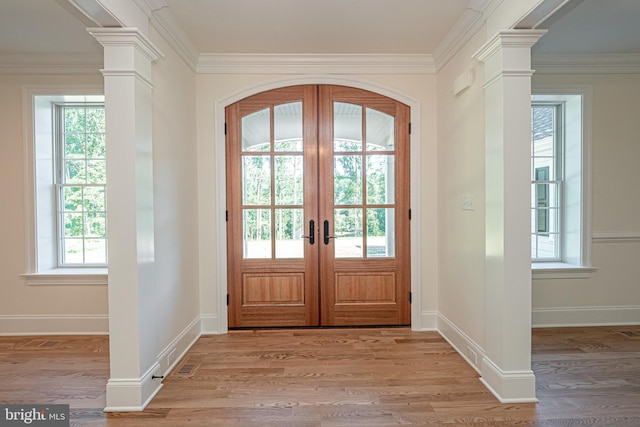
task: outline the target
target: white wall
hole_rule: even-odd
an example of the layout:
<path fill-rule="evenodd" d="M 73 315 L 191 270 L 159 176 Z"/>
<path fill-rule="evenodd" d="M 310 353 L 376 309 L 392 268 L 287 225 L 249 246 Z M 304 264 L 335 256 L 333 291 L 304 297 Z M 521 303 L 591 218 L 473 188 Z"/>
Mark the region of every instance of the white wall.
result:
<path fill-rule="evenodd" d="M 163 358 L 163 351 L 169 352 L 177 345 L 179 355 L 199 332 L 198 240 L 197 163 L 195 95 L 195 74 L 152 28 L 150 35 L 152 41 L 165 56 L 152 65 L 153 95 L 153 150 L 155 253 L 155 281 L 152 288 L 146 289 L 143 297 L 147 303 L 141 303 L 140 319 L 144 329 L 155 338 L 149 350 L 165 369 L 168 361 Z"/>
<path fill-rule="evenodd" d="M 479 346 L 484 346 L 485 308 L 485 127 L 483 76 L 483 67 L 470 58 L 484 42 L 482 30 L 438 73 L 438 193 L 439 267 L 438 312 Z M 458 95 L 454 95 L 454 80 L 468 72 L 472 72 L 474 77 L 473 86 Z M 473 197 L 474 210 L 462 210 L 463 196 Z"/>
<path fill-rule="evenodd" d="M 598 270 L 586 278 L 556 279 L 537 279 L 533 281 L 533 326 L 629 323 L 640 323 L 640 235 L 640 169 L 637 164 L 640 157 L 640 122 L 638 114 L 640 110 L 640 74 L 534 74 L 533 86 L 590 86 L 592 90 L 591 144 L 592 214 L 592 265 Z"/>
<path fill-rule="evenodd" d="M 31 214 L 25 211 L 25 161 L 23 152 L 25 141 L 24 134 L 25 126 L 31 125 L 23 123 L 23 101 L 22 86 L 89 85 L 102 85 L 102 76 L 98 74 L 89 76 L 58 76 L 0 75 L 0 161 L 0 179 L 2 183 L 0 209 L 0 303 L 0 334 L 53 333 L 106 333 L 108 328 L 107 315 L 107 285 L 54 285 L 28 286 L 19 275 L 27 272 L 27 245 L 25 234 Z"/>
<path fill-rule="evenodd" d="M 332 83 L 369 88 L 380 87 L 388 93 L 393 92 L 414 100 L 420 111 L 419 124 L 413 123 L 413 129 L 419 129 L 420 158 L 416 169 L 420 168 L 421 180 L 411 191 L 418 192 L 421 206 L 412 206 L 413 214 L 420 216 L 421 236 L 412 233 L 412 239 L 422 243 L 419 247 L 422 276 L 418 278 L 420 283 L 422 312 L 433 312 L 437 309 L 436 292 L 437 275 L 436 180 L 435 135 L 436 126 L 435 97 L 435 76 L 425 74 L 399 75 L 309 75 L 227 74 L 199 74 L 197 88 L 199 198 L 200 208 L 200 255 L 201 309 L 204 332 L 223 332 L 226 328 L 226 313 L 220 309 L 219 299 L 226 293 L 226 276 L 220 273 L 226 269 L 225 234 L 220 232 L 219 221 L 225 210 L 224 193 L 224 168 L 217 167 L 224 164 L 224 151 L 214 145 L 219 141 L 224 141 L 221 127 L 224 122 L 224 106 L 265 88 L 304 83 Z"/>

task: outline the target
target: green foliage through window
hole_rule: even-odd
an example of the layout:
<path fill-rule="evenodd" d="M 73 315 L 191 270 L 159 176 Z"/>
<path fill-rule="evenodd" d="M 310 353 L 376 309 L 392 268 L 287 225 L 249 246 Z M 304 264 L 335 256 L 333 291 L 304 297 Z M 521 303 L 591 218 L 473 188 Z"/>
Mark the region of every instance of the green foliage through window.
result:
<path fill-rule="evenodd" d="M 58 138 L 58 169 L 57 178 L 58 198 L 60 255 L 59 260 L 60 265 L 107 265 L 106 196 L 105 109 L 100 105 L 63 105 L 58 106 L 57 110 L 59 127 Z"/>

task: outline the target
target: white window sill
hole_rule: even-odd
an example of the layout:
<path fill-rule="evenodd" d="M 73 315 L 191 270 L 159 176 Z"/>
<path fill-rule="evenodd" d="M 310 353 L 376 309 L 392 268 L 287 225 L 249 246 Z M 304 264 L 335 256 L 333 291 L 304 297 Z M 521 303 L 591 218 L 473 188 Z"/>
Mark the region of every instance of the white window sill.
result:
<path fill-rule="evenodd" d="M 537 262 L 531 264 L 532 274 L 532 280 L 551 279 L 565 279 L 588 278 L 592 275 L 591 274 L 597 271 L 598 268 L 575 265 L 559 262 Z"/>
<path fill-rule="evenodd" d="M 20 275 L 25 279 L 27 285 L 106 285 L 108 276 L 108 268 L 60 268 L 34 273 L 28 273 Z"/>

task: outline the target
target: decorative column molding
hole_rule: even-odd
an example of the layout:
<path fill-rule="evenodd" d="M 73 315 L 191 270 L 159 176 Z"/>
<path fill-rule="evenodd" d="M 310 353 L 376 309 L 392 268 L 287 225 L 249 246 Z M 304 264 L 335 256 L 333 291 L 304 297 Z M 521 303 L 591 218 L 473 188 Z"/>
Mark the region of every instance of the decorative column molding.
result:
<path fill-rule="evenodd" d="M 484 63 L 485 79 L 485 185 L 486 189 L 485 244 L 485 356 L 481 364 L 482 382 L 503 402 L 535 402 L 535 378 L 531 368 L 531 278 L 530 255 L 530 129 L 531 75 L 531 46 L 546 32 L 535 30 L 505 30 L 488 41 L 473 57 Z"/>
<path fill-rule="evenodd" d="M 90 28 L 87 30 L 104 48 L 104 67 L 101 71 L 105 77 L 110 76 L 133 76 L 139 79 L 152 88 L 151 77 L 151 64 L 157 60 L 163 57 L 162 53 L 143 35 L 136 28 Z"/>
<path fill-rule="evenodd" d="M 155 275 L 154 228 L 152 116 L 153 112 L 152 85 L 152 62 L 162 57 L 161 52 L 135 28 L 94 28 L 87 30 L 104 46 L 104 74 L 108 195 L 107 208 L 109 275 L 108 279 L 110 351 L 110 378 L 107 385 L 107 404 L 105 411 L 141 411 L 162 386 L 161 382 L 153 376 L 161 375 L 155 355 L 156 351 L 154 316 Z"/>

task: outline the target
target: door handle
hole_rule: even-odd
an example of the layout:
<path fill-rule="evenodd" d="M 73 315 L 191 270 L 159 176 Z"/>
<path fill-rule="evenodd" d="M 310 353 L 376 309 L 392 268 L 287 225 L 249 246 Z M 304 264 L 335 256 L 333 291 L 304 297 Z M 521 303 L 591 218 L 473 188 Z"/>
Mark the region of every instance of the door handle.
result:
<path fill-rule="evenodd" d="M 329 222 L 330 221 L 326 220 L 324 222 L 324 244 L 327 245 L 328 245 L 330 239 L 334 239 L 337 237 L 333 236 L 330 236 L 329 233 Z"/>
<path fill-rule="evenodd" d="M 308 238 L 309 240 L 309 242 L 312 246 L 315 242 L 315 224 L 314 220 L 310 220 L 309 223 L 309 235 L 307 236 L 301 236 L 304 238 Z"/>

